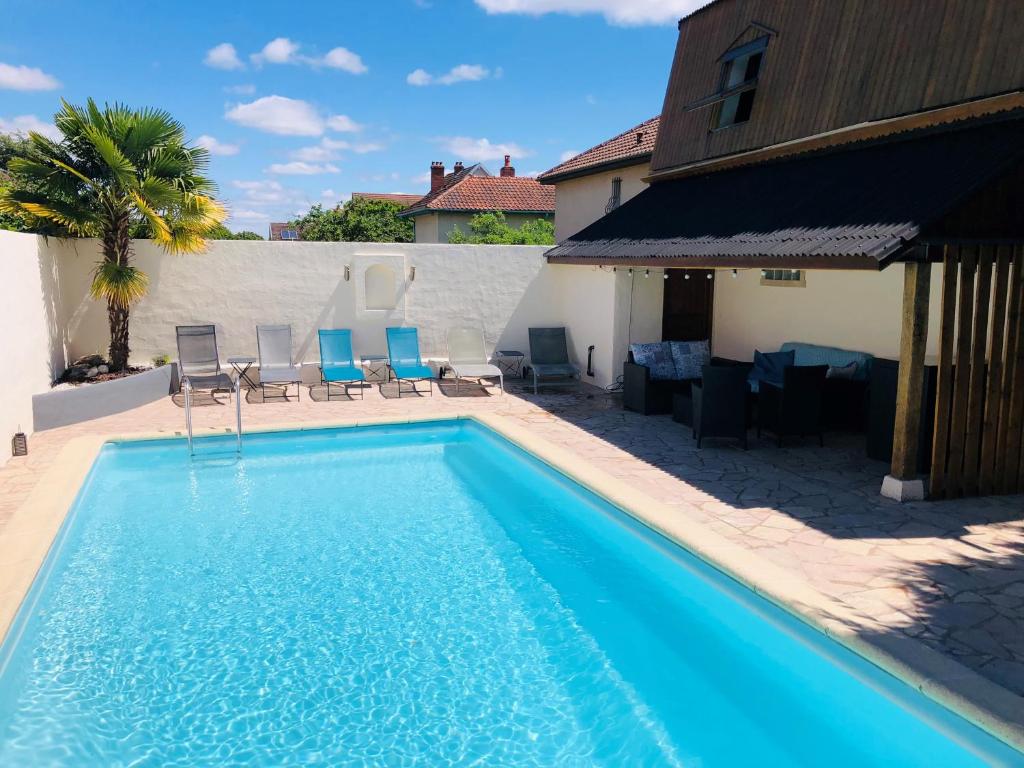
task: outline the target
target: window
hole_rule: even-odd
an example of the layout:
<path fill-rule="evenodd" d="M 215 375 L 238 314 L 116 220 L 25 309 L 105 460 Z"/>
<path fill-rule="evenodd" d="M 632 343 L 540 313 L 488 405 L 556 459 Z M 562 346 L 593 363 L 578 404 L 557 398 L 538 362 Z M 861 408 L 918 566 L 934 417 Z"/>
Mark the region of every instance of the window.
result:
<path fill-rule="evenodd" d="M 768 38 L 764 37 L 734 49 L 723 56 L 723 68 L 719 93 L 728 94 L 719 104 L 714 114 L 713 128 L 721 128 L 741 124 L 750 119 L 759 74 Z"/>
<path fill-rule="evenodd" d="M 761 271 L 761 285 L 768 286 L 799 287 L 803 287 L 806 283 L 803 270 L 783 269 L 765 269 Z"/>
<path fill-rule="evenodd" d="M 395 271 L 389 266 L 382 264 L 376 264 L 367 268 L 364 276 L 365 298 L 365 309 L 370 310 L 390 310 L 395 309 L 396 305 Z"/>
<path fill-rule="evenodd" d="M 621 188 L 622 180 L 618 177 L 612 178 L 611 189 L 611 195 L 605 207 L 605 213 L 608 213 L 620 206 L 621 202 Z"/>
<path fill-rule="evenodd" d="M 282 229 L 280 233 L 280 240 L 299 240 L 299 234 L 297 230 L 293 229 Z"/>

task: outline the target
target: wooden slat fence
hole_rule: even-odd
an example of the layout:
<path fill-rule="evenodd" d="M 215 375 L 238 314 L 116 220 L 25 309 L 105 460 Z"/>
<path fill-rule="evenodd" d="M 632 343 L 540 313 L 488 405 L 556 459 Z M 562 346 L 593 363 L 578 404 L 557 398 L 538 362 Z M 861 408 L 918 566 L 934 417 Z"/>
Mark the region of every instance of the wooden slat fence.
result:
<path fill-rule="evenodd" d="M 938 371 L 930 494 L 933 499 L 1024 492 L 1024 246 L 996 245 L 966 246 L 949 245 L 944 248 Z"/>

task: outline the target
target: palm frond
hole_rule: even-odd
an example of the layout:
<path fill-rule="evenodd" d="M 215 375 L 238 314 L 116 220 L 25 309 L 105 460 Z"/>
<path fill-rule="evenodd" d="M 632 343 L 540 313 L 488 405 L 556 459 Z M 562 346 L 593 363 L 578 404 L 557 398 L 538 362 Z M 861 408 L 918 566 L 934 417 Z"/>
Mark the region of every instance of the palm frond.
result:
<path fill-rule="evenodd" d="M 0 190 L 0 211 L 16 214 L 26 214 L 33 218 L 56 223 L 67 229 L 72 234 L 88 237 L 98 235 L 103 219 L 87 206 L 79 206 L 72 202 L 52 198 L 48 195 L 16 189 L 4 188 Z"/>
<path fill-rule="evenodd" d="M 166 111 L 148 108 L 135 111 L 132 122 L 124 137 L 123 152 L 138 165 L 154 147 L 175 143 L 180 144 L 184 139 L 184 127 Z"/>
<path fill-rule="evenodd" d="M 171 230 L 168 224 L 163 218 L 138 191 L 132 190 L 131 195 L 136 207 L 149 225 L 150 233 L 153 240 L 165 247 L 171 242 Z"/>
<path fill-rule="evenodd" d="M 127 309 L 144 296 L 147 290 L 149 281 L 148 276 L 136 267 L 129 265 L 121 265 L 109 260 L 102 260 L 94 270 L 90 293 L 93 298 L 106 300 L 123 309 Z"/>
<path fill-rule="evenodd" d="M 115 180 L 126 187 L 134 185 L 136 169 L 132 162 L 123 154 L 112 137 L 107 133 L 94 127 L 87 127 L 84 133 L 94 147 L 96 152 L 106 165 Z"/>

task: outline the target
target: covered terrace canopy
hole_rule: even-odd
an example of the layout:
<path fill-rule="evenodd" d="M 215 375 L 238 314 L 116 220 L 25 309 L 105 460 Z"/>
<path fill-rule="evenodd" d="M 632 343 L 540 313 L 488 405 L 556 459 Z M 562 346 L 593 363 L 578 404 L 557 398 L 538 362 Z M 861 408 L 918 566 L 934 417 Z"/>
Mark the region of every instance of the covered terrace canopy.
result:
<path fill-rule="evenodd" d="M 699 268 L 880 269 L 895 261 L 908 260 L 918 244 L 971 240 L 975 242 L 1021 241 L 1024 231 L 1022 211 L 1024 178 L 1024 114 L 1019 110 L 990 117 L 937 126 L 758 163 L 654 183 L 639 195 L 547 252 L 550 263 Z"/>

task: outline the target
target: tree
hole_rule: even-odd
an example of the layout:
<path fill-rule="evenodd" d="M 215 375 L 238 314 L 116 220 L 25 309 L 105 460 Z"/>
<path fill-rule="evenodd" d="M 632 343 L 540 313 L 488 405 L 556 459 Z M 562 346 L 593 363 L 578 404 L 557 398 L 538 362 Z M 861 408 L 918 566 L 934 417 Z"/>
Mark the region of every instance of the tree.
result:
<path fill-rule="evenodd" d="M 314 205 L 307 214 L 290 223 L 301 231 L 302 240 L 315 241 L 384 242 L 414 242 L 414 227 L 412 221 L 397 216 L 404 208 L 395 201 L 354 198 L 338 208 L 324 210 L 321 205 Z"/>
<path fill-rule="evenodd" d="M 100 238 L 102 258 L 93 272 L 92 297 L 106 300 L 110 333 L 110 359 L 114 371 L 126 368 L 129 355 L 129 314 L 131 306 L 147 293 L 148 277 L 132 263 L 131 233 L 133 226 L 144 223 L 154 241 L 168 253 L 193 253 L 205 248 L 204 235 L 225 219 L 225 209 L 214 199 L 215 184 L 203 175 L 210 161 L 207 149 L 186 145 L 184 127 L 165 111 L 147 108 L 136 110 L 117 104 L 100 109 L 90 98 L 84 108 L 64 102 L 54 121 L 61 137 L 57 142 L 32 131 L 25 154 L 9 161 L 10 183 L 0 191 L 0 211 L 25 218 L 33 232 L 55 227 L 62 236 Z"/>
<path fill-rule="evenodd" d="M 0 192 L 11 185 L 10 175 L 7 169 L 8 163 L 14 158 L 25 154 L 29 143 L 28 139 L 18 134 L 10 135 L 0 134 Z M 29 226 L 24 216 L 0 210 L 0 229 L 15 231 L 29 231 Z"/>
<path fill-rule="evenodd" d="M 500 211 L 478 213 L 470 219 L 468 224 L 470 232 L 468 234 L 458 227 L 449 232 L 448 243 L 531 245 L 551 245 L 555 244 L 554 225 L 549 219 L 539 218 L 526 221 L 517 229 L 508 224 L 504 213 Z"/>
<path fill-rule="evenodd" d="M 233 232 L 222 224 L 219 224 L 206 234 L 206 239 L 211 240 L 248 240 L 253 241 L 257 240 L 261 241 L 265 239 L 255 232 L 244 230 L 237 232 Z"/>

